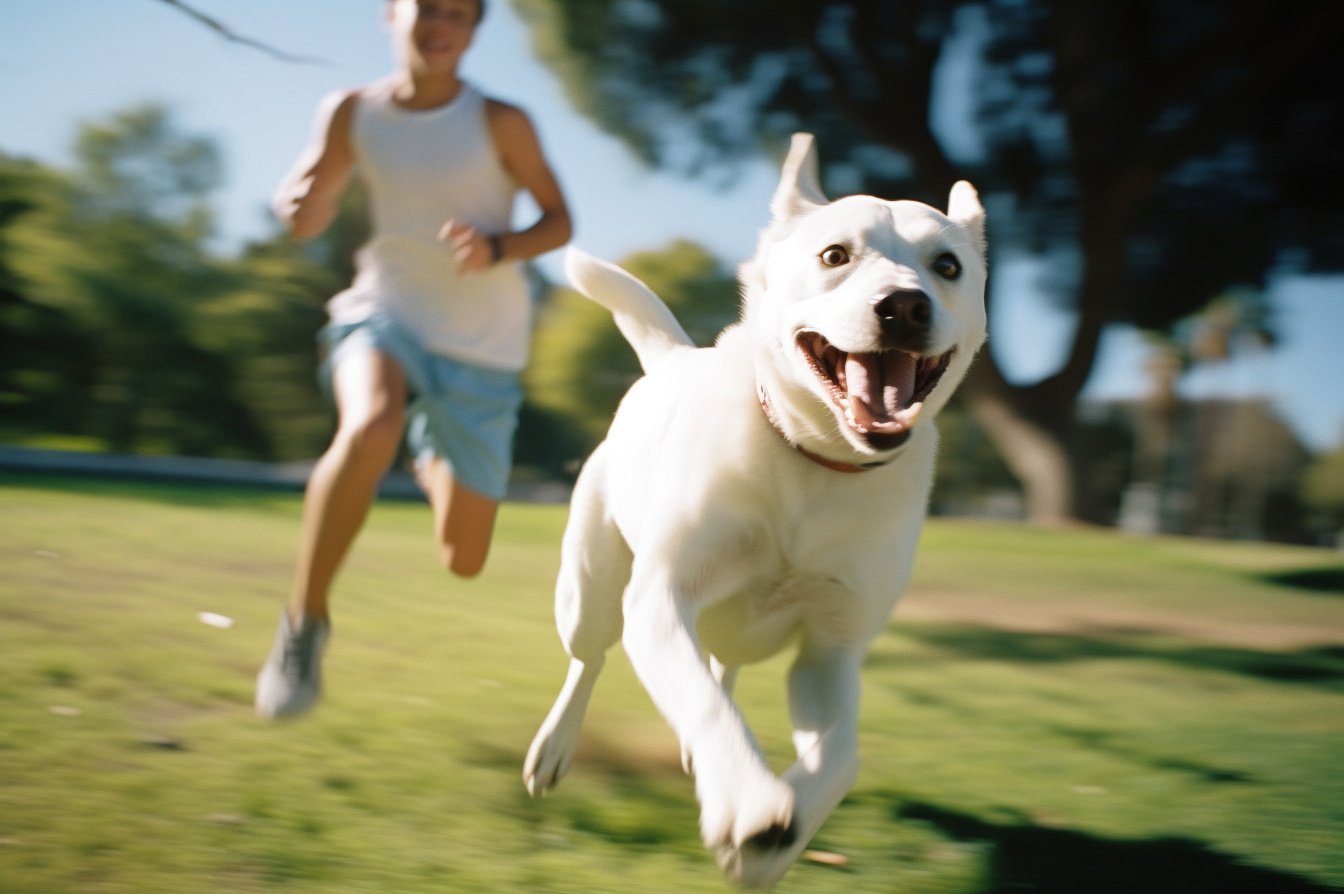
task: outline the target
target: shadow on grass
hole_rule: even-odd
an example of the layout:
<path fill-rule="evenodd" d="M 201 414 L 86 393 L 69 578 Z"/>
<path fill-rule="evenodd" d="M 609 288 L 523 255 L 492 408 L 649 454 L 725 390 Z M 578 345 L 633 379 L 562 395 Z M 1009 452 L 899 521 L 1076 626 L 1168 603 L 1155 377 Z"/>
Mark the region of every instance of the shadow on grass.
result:
<path fill-rule="evenodd" d="M 1161 661 L 1197 669 L 1234 673 L 1266 680 L 1336 689 L 1344 685 L 1344 647 L 1331 646 L 1281 653 L 1229 647 L 1195 646 L 1159 640 L 1140 631 L 1104 637 L 1066 634 L 1021 633 L 968 625 L 902 625 L 901 634 L 959 658 L 1027 663 L 1048 663 L 1103 659 L 1124 659 Z M 873 665 L 899 664 L 914 660 L 926 662 L 928 657 L 910 658 L 876 650 L 868 658 Z"/>
<path fill-rule="evenodd" d="M 1344 565 L 1335 565 L 1316 568 L 1294 570 L 1263 575 L 1258 579 L 1266 583 L 1295 588 L 1325 595 L 1344 597 Z"/>
<path fill-rule="evenodd" d="M 466 763 L 520 772 L 514 803 L 505 808 L 530 825 L 539 826 L 546 815 L 573 831 L 621 847 L 658 849 L 697 854 L 701 851 L 698 833 L 698 812 L 693 786 L 676 761 L 670 762 L 660 755 L 648 756 L 586 732 L 578 754 L 566 777 L 544 801 L 527 796 L 521 778 L 524 753 L 481 741 L 469 742 L 461 757 Z"/>
<path fill-rule="evenodd" d="M 613 845 L 653 848 L 698 854 L 701 850 L 698 833 L 698 810 L 689 785 L 679 794 L 634 778 L 618 779 L 598 790 L 583 790 L 582 780 L 569 780 L 572 787 L 567 800 L 557 802 L 569 827 L 575 831 L 601 839 Z"/>
<path fill-rule="evenodd" d="M 658 749 L 609 740 L 595 731 L 584 730 L 572 767 L 615 779 L 645 779 L 684 780 L 686 776 L 681 766 L 679 754 L 669 749 Z M 523 751 L 478 739 L 465 741 L 459 751 L 458 758 L 467 764 L 521 772 L 525 758 Z M 675 743 L 674 734 L 669 729 L 666 741 Z"/>
<path fill-rule="evenodd" d="M 1044 894 L 1234 894 L 1328 894 L 1339 891 L 1287 873 L 1247 865 L 1189 838 L 1158 838 L 1146 840 L 1108 839 L 1070 830 L 1039 827 L 1028 822 L 998 824 L 921 802 L 906 802 L 892 794 L 894 815 L 899 819 L 928 822 L 953 839 L 988 845 L 985 885 L 977 894 L 1018 894 L 1023 891 Z"/>

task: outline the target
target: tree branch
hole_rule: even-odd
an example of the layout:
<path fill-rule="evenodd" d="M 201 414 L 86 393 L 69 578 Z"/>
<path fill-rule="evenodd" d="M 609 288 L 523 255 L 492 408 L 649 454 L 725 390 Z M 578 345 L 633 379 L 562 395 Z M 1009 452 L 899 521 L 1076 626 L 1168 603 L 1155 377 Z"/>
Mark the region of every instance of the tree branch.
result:
<path fill-rule="evenodd" d="M 296 56 L 277 49 L 269 45 L 238 34 L 220 22 L 178 0 L 159 0 L 164 3 L 175 8 L 219 34 L 227 40 L 257 49 L 281 61 L 295 63 L 329 65 L 329 61 L 313 57 Z"/>

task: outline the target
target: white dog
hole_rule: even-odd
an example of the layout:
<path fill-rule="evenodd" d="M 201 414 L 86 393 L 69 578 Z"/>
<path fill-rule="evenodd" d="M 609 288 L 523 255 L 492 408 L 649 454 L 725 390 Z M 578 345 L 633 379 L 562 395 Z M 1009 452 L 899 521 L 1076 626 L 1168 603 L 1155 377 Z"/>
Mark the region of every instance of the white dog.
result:
<path fill-rule="evenodd" d="M 640 680 L 680 739 L 685 768 L 694 774 L 702 837 L 732 880 L 765 887 L 781 877 L 857 778 L 860 664 L 907 583 L 930 489 L 938 437 L 930 419 L 946 403 L 985 338 L 983 211 L 974 189 L 963 181 L 952 189 L 948 216 L 922 203 L 853 196 L 829 203 L 819 188 L 812 136 L 798 133 L 793 141 L 755 257 L 741 268 L 744 316 L 710 348 L 697 350 L 660 299 L 626 272 L 571 249 L 566 270 L 576 288 L 610 309 L 647 373 L 628 391 L 605 439 L 586 463 L 575 488 L 556 594 L 557 627 L 571 660 L 567 681 L 527 754 L 523 777 L 532 795 L 544 794 L 565 773 L 573 759 L 586 706 L 609 647 L 621 639 Z M 737 667 L 767 658 L 794 641 L 799 651 L 787 681 L 797 760 L 781 777 L 772 773 L 731 695 Z"/>

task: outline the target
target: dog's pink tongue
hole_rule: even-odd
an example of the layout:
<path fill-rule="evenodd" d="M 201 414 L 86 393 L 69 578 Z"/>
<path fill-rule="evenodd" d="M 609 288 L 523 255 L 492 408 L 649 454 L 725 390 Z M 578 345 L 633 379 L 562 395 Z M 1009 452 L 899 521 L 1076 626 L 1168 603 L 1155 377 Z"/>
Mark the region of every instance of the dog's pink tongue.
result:
<path fill-rule="evenodd" d="M 862 427 L 879 429 L 888 428 L 898 424 L 894 417 L 913 397 L 918 361 L 914 356 L 897 351 L 878 353 L 850 353 L 846 358 L 845 372 L 850 414 Z"/>

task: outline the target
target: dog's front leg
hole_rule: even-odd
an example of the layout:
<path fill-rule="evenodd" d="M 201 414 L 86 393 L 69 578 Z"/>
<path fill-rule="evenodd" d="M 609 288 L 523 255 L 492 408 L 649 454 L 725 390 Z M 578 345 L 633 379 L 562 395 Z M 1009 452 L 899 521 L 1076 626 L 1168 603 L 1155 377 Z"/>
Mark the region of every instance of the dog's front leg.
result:
<path fill-rule="evenodd" d="M 793 737 L 799 760 L 782 776 L 795 793 L 794 840 L 774 848 L 748 847 L 723 849 L 719 859 L 732 876 L 749 885 L 766 888 L 781 878 L 855 782 L 858 773 L 859 655 L 848 647 L 822 647 L 806 642 L 789 675 L 789 703 L 795 730 Z"/>
<path fill-rule="evenodd" d="M 673 727 L 691 760 L 701 812 L 701 829 L 704 842 L 710 848 L 738 847 L 755 838 L 789 838 L 793 811 L 793 791 L 776 777 L 769 769 L 738 708 L 712 674 L 702 654 L 695 630 L 695 612 L 672 583 L 646 578 L 637 572 L 627 591 L 623 642 L 635 671 L 661 713 Z"/>

